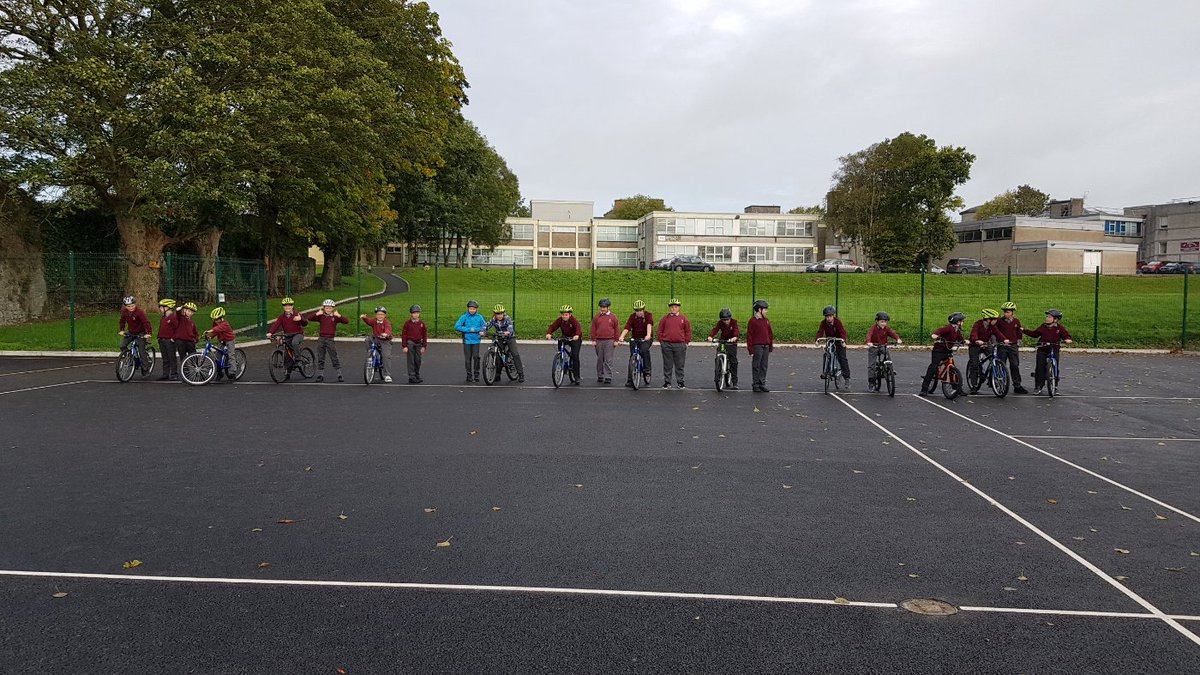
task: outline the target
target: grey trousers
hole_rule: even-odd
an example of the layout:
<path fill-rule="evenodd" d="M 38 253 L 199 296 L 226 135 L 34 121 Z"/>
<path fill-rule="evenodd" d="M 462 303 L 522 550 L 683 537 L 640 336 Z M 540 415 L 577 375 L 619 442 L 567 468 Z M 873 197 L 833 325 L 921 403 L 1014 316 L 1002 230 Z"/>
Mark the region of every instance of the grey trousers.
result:
<path fill-rule="evenodd" d="M 476 343 L 472 344 L 463 342 L 463 350 L 467 377 L 479 378 L 481 366 L 480 359 L 480 344 Z"/>
<path fill-rule="evenodd" d="M 378 340 L 373 337 L 368 337 L 368 343 L 374 341 L 379 347 L 381 358 L 380 374 L 386 378 L 390 377 L 390 364 L 392 344 L 390 340 Z"/>
<path fill-rule="evenodd" d="M 753 385 L 761 386 L 765 386 L 769 360 L 770 348 L 768 345 L 756 344 L 754 348 L 752 359 L 752 369 Z"/>
<path fill-rule="evenodd" d="M 410 340 L 405 344 L 408 349 L 406 363 L 408 379 L 420 379 L 420 369 L 422 361 L 421 346 L 418 342 Z"/>
<path fill-rule="evenodd" d="M 320 337 L 318 339 L 317 354 L 318 370 L 323 371 L 325 366 L 326 355 L 328 354 L 333 368 L 340 372 L 341 366 L 334 338 Z"/>
<path fill-rule="evenodd" d="M 682 342 L 660 342 L 663 361 L 663 369 L 664 383 L 671 384 L 673 372 L 675 381 L 680 387 L 685 385 L 685 375 L 684 371 L 686 356 L 687 344 Z"/>
<path fill-rule="evenodd" d="M 597 359 L 596 370 L 598 378 L 612 380 L 612 362 L 615 349 L 615 345 L 611 339 L 603 339 L 597 341 L 595 348 Z"/>

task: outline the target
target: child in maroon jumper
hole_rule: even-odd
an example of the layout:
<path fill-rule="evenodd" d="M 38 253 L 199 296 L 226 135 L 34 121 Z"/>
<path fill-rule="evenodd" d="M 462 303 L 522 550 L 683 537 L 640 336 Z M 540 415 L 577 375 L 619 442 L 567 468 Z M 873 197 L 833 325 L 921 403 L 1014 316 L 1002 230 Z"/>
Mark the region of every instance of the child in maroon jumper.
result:
<path fill-rule="evenodd" d="M 318 362 L 318 373 L 316 377 L 316 382 L 324 381 L 323 372 L 327 353 L 336 372 L 338 382 L 344 382 L 335 342 L 337 324 L 349 324 L 349 319 L 336 311 L 336 304 L 331 298 L 323 301 L 321 309 L 313 312 L 307 317 L 308 321 L 319 323 L 319 330 L 317 356 Z"/>
<path fill-rule="evenodd" d="M 178 314 L 178 324 L 176 332 L 175 346 L 177 350 L 177 357 L 176 368 L 178 369 L 186 357 L 197 352 L 196 347 L 199 337 L 197 326 L 192 318 L 198 309 L 197 305 L 192 302 L 186 302 Z M 179 379 L 177 375 L 173 379 Z"/>
<path fill-rule="evenodd" d="M 165 298 L 158 303 L 158 310 L 161 314 L 158 334 L 159 350 L 163 363 L 163 369 L 158 381 L 179 380 L 179 362 L 177 357 L 176 334 L 178 330 L 178 314 L 175 310 L 176 300 Z"/>
<path fill-rule="evenodd" d="M 924 378 L 920 395 L 927 396 L 934 392 L 934 381 L 937 376 L 937 370 L 940 365 L 952 352 L 953 347 L 963 343 L 962 327 L 966 317 L 962 312 L 955 312 L 948 317 L 948 324 L 940 328 L 931 334 L 934 342 L 931 354 L 931 361 Z M 957 388 L 960 395 L 962 392 L 962 375 L 960 371 L 957 378 Z"/>
<path fill-rule="evenodd" d="M 839 338 L 843 341 L 836 346 L 837 357 L 844 380 L 845 387 L 850 388 L 850 375 L 848 358 L 845 343 L 848 338 L 848 334 L 844 326 L 838 317 L 836 308 L 831 305 L 823 308 L 823 319 L 819 326 L 816 336 L 818 340 L 822 338 Z M 822 375 L 822 380 L 826 376 Z"/>
<path fill-rule="evenodd" d="M 1040 394 L 1048 376 L 1047 369 L 1047 360 L 1052 350 L 1058 348 L 1058 344 L 1064 342 L 1068 344 L 1073 342 L 1072 335 L 1061 325 L 1062 311 L 1052 308 L 1046 311 L 1045 323 L 1032 330 L 1028 329 L 1021 329 L 1024 334 L 1038 339 L 1039 345 L 1036 353 L 1035 370 L 1034 374 L 1035 382 L 1034 396 Z"/>
<path fill-rule="evenodd" d="M 866 343 L 868 347 L 868 362 L 869 384 L 873 389 L 876 383 L 874 375 L 875 371 L 874 365 L 879 351 L 887 346 L 889 338 L 895 340 L 897 344 L 902 344 L 902 340 L 896 332 L 889 326 L 890 316 L 887 312 L 881 312 L 876 313 L 876 321 L 868 331 Z"/>
<path fill-rule="evenodd" d="M 722 308 L 719 313 L 719 320 L 710 331 L 708 338 L 710 342 L 717 342 L 719 337 L 719 342 L 727 342 L 736 343 L 740 335 L 740 328 L 737 320 L 732 317 L 732 311 L 728 308 Z M 729 390 L 738 390 L 738 368 L 737 349 L 734 345 L 726 349 L 727 364 L 729 377 Z M 759 388 L 756 383 L 755 392 Z"/>
<path fill-rule="evenodd" d="M 747 343 L 752 359 L 753 390 L 763 394 L 770 391 L 766 385 L 766 378 L 770 353 L 773 352 L 773 330 L 767 316 L 769 307 L 766 300 L 755 300 L 752 306 L 752 318 L 748 321 Z"/>
<path fill-rule="evenodd" d="M 406 365 L 410 385 L 424 382 L 420 374 L 422 357 L 426 350 L 428 342 L 427 326 L 420 318 L 422 310 L 421 305 L 411 305 L 410 310 L 410 318 L 402 328 L 402 340 L 403 350 L 406 355 Z"/>
<path fill-rule="evenodd" d="M 304 328 L 308 322 L 302 313 L 294 311 L 294 300 L 290 297 L 285 297 L 281 301 L 283 311 L 271 325 L 266 334 L 267 339 L 272 339 L 275 333 L 282 331 L 285 335 L 284 340 L 290 345 L 292 354 L 298 353 L 304 338 Z M 295 366 L 293 360 L 289 357 L 285 357 L 285 364 L 287 372 L 285 379 L 290 379 L 291 372 Z"/>
<path fill-rule="evenodd" d="M 139 352 L 142 356 L 142 376 L 148 375 L 150 364 L 147 359 L 146 340 L 152 337 L 152 330 L 151 325 L 144 311 L 137 307 L 135 296 L 125 296 L 123 300 L 123 307 L 119 320 L 119 333 L 123 338 L 121 345 L 121 351 L 127 349 L 130 343 L 136 343 Z"/>
<path fill-rule="evenodd" d="M 360 315 L 360 319 L 373 328 L 373 334 L 367 338 L 368 344 L 374 342 L 378 347 L 381 353 L 381 365 L 380 370 L 385 383 L 392 383 L 392 378 L 390 374 L 390 359 L 392 335 L 392 327 L 387 317 L 387 311 L 385 307 L 375 307 L 375 317 L 371 318 L 364 314 Z"/>
<path fill-rule="evenodd" d="M 219 341 L 221 347 L 225 349 L 228 357 L 232 357 L 236 348 L 236 333 L 226 319 L 226 310 L 222 307 L 216 307 L 209 313 L 212 320 L 212 327 L 203 334 Z M 224 375 L 223 369 L 217 369 L 216 380 L 222 379 Z"/>

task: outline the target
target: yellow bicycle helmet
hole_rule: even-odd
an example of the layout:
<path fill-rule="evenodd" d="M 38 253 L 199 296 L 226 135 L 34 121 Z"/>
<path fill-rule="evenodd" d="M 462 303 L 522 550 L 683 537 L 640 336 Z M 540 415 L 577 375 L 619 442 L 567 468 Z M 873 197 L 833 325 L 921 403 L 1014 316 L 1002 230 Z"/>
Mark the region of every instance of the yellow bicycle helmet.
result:
<path fill-rule="evenodd" d="M 188 302 L 183 305 L 184 310 L 185 308 L 194 312 L 198 311 L 198 306 L 193 302 Z"/>
<path fill-rule="evenodd" d="M 681 303 L 682 304 L 680 300 L 676 298 L 671 298 L 668 302 L 668 306 L 681 306 Z"/>
<path fill-rule="evenodd" d="M 1000 314 L 997 310 L 988 308 L 984 308 L 981 313 L 984 319 L 990 319 L 999 318 Z"/>
<path fill-rule="evenodd" d="M 160 307 L 175 308 L 177 303 L 174 299 L 164 298 L 158 303 Z"/>
<path fill-rule="evenodd" d="M 565 304 L 560 307 L 560 313 L 573 313 L 573 307 L 569 304 Z"/>
<path fill-rule="evenodd" d="M 288 305 L 294 305 L 295 303 L 294 299 L 290 297 L 284 297 L 281 301 L 281 305 L 285 306 Z"/>
<path fill-rule="evenodd" d="M 225 317 L 226 313 L 225 308 L 221 307 L 215 307 L 210 313 L 210 317 L 215 320 Z"/>
<path fill-rule="evenodd" d="M 1007 311 L 1009 310 L 1014 311 L 1018 308 L 1014 302 L 1009 301 L 1001 304 L 1001 311 Z"/>
<path fill-rule="evenodd" d="M 644 310 L 646 307 L 646 303 L 642 300 L 634 300 L 633 307 L 634 310 Z"/>
<path fill-rule="evenodd" d="M 493 308 L 494 314 L 498 314 L 505 313 L 506 309 L 502 304 L 496 304 Z"/>

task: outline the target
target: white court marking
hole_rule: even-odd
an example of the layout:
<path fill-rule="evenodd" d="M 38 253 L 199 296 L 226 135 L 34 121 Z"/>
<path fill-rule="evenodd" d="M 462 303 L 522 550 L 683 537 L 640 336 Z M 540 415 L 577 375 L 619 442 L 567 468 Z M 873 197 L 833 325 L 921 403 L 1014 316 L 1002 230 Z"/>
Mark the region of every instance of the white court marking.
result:
<path fill-rule="evenodd" d="M 833 397 L 842 403 L 856 414 L 965 487 L 978 495 L 1051 545 L 1058 549 L 1147 610 L 1153 615 L 1166 623 L 1195 644 L 1200 646 L 1200 635 L 1195 634 L 1144 598 L 1099 568 L 1010 509 L 933 459 L 855 407 L 836 393 Z"/>
<path fill-rule="evenodd" d="M 898 604 L 889 602 L 841 601 L 834 599 L 659 591 L 498 585 L 448 584 L 410 582 L 235 578 L 34 571 L 17 570 L 0 570 L 0 576 L 19 578 L 44 578 L 131 582 L 154 582 L 215 585 L 316 587 L 337 588 L 371 588 L 452 592 L 485 592 L 494 593 L 571 595 L 724 601 L 769 604 L 788 604 L 862 607 L 884 609 L 898 609 Z M 959 610 L 977 612 L 1014 613 L 1130 619 L 1161 619 L 1157 614 L 1148 613 L 1056 609 L 962 606 Z M 1200 621 L 1200 615 L 1169 615 L 1172 620 Z"/>
<path fill-rule="evenodd" d="M 14 372 L 0 374 L 0 378 L 10 376 L 42 373 L 68 369 L 92 367 L 110 365 L 106 362 L 95 362 L 97 363 L 82 364 L 67 366 L 56 367 Z"/>
<path fill-rule="evenodd" d="M 69 382 L 52 384 L 7 391 L 0 392 L 0 395 L 14 394 L 18 393 L 34 391 L 67 386 L 92 382 L 92 380 L 79 380 Z"/>
<path fill-rule="evenodd" d="M 1160 442 L 1200 442 L 1200 438 L 1145 437 L 1088 436 L 1049 435 L 1013 435 L 1013 438 L 1022 439 L 1040 439 L 1073 440 L 1116 441 L 1137 441 Z"/>
<path fill-rule="evenodd" d="M 1005 438 L 1035 451 L 1039 453 L 1101 480 L 1170 511 L 1200 523 L 1200 517 L 1173 506 L 1080 465 L 1040 448 L 1017 437 L 1006 433 L 997 429 L 930 400 L 918 397 L 922 401 Z"/>

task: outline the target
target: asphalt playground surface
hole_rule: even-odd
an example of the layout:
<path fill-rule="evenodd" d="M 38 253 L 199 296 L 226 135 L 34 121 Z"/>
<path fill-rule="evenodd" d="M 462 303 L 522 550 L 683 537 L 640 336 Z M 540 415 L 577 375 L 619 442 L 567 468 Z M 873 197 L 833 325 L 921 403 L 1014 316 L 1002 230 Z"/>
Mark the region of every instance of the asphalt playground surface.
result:
<path fill-rule="evenodd" d="M 554 390 L 549 381 L 550 346 L 522 343 L 526 383 L 465 384 L 459 346 L 431 344 L 420 385 L 407 385 L 399 349 L 392 363 L 398 385 L 361 384 L 362 344 L 339 342 L 347 383 L 269 382 L 266 347 L 249 348 L 250 366 L 242 383 L 198 387 L 149 381 L 115 382 L 112 359 L 0 358 L 0 672 L 72 673 L 729 672 L 782 673 L 1196 673 L 1200 649 L 1200 359 L 1185 356 L 1064 354 L 1061 397 L 916 398 L 928 354 L 896 352 L 897 397 L 864 392 L 866 352 L 852 351 L 853 388 L 837 396 L 820 393 L 818 350 L 778 349 L 772 356 L 769 394 L 749 393 L 749 357 L 742 355 L 742 392 L 713 391 L 710 348 L 690 348 L 688 390 L 660 391 L 658 349 L 653 387 L 639 391 L 595 384 L 593 353 L 583 348 L 583 386 Z M 897 607 L 913 598 L 941 599 L 959 610 L 951 616 L 924 616 Z M 1033 355 L 1022 355 L 1027 384 Z"/>

